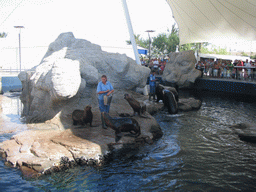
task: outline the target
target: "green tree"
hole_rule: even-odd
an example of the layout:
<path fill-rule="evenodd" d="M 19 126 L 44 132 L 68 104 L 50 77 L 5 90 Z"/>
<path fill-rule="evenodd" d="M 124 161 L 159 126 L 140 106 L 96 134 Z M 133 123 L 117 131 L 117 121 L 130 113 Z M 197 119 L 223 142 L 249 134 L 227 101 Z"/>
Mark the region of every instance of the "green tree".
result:
<path fill-rule="evenodd" d="M 207 53 L 211 52 L 207 49 L 207 46 L 210 44 L 207 42 L 204 42 L 200 43 L 193 43 L 185 44 L 180 47 L 180 51 L 195 50 L 193 51 L 199 50 L 201 54 L 202 53 Z"/>
<path fill-rule="evenodd" d="M 145 40 L 141 38 L 140 37 L 139 33 L 137 36 L 136 34 L 134 35 L 136 44 L 141 47 L 145 48 L 149 48 L 149 40 Z M 129 45 L 131 45 L 131 41 L 129 40 L 128 40 L 125 42 Z"/>
<path fill-rule="evenodd" d="M 157 50 L 157 52 L 162 53 L 166 52 L 168 44 L 168 36 L 167 34 L 163 34 L 163 33 L 159 35 L 158 36 L 153 38 L 153 44 L 152 42 L 153 48 Z"/>
<path fill-rule="evenodd" d="M 256 55 L 252 56 L 251 55 L 251 59 L 256 59 Z"/>
<path fill-rule="evenodd" d="M 226 55 L 228 55 L 228 50 L 227 52 L 226 48 L 221 48 L 214 45 L 213 46 L 213 50 L 209 53 L 213 54 Z"/>
<path fill-rule="evenodd" d="M 171 52 L 175 52 L 176 50 L 177 45 L 179 45 L 178 28 L 175 27 L 175 23 L 172 27 L 171 33 L 168 34 L 166 33 L 159 34 L 158 36 L 153 38 L 153 44 L 152 42 L 153 48 L 153 52 L 156 54 L 160 55 L 166 54 Z"/>
<path fill-rule="evenodd" d="M 240 54 L 243 56 L 247 56 L 249 55 L 243 52 Z"/>
<path fill-rule="evenodd" d="M 7 33 L 3 32 L 4 33 L 0 33 L 0 38 L 5 38 L 7 35 Z"/>

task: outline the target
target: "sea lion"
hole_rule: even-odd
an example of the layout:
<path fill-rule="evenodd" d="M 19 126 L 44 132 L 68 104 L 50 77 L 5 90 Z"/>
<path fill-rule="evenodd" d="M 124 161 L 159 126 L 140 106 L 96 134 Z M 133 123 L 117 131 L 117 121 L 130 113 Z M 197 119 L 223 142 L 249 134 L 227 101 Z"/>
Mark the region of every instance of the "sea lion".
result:
<path fill-rule="evenodd" d="M 158 102 L 160 101 L 158 100 L 163 100 L 164 102 L 164 97 L 163 90 L 167 89 L 167 90 L 171 91 L 174 95 L 177 102 L 179 101 L 178 90 L 177 91 L 178 87 L 179 86 L 174 87 L 164 86 L 161 84 L 159 84 L 156 88 L 157 103 Z"/>
<path fill-rule="evenodd" d="M 108 113 L 104 112 L 103 113 L 103 118 L 105 122 L 106 126 L 112 128 L 115 132 L 115 141 L 116 143 L 120 140 L 122 136 L 121 132 L 129 132 L 134 136 L 139 136 L 141 132 L 140 131 L 140 127 L 138 123 L 135 119 L 131 118 L 132 123 L 126 123 L 118 127 L 113 123 L 112 118 Z"/>
<path fill-rule="evenodd" d="M 164 100 L 164 106 L 168 108 L 168 112 L 171 114 L 177 114 L 178 110 L 178 104 L 173 93 L 170 91 L 166 89 L 163 90 Z"/>
<path fill-rule="evenodd" d="M 121 132 L 129 132 L 134 136 L 139 136 L 141 134 L 140 127 L 138 123 L 135 119 L 131 118 L 132 123 L 126 123 L 124 124 L 119 127 L 118 126 L 118 131 Z"/>
<path fill-rule="evenodd" d="M 125 98 L 133 109 L 134 113 L 134 117 L 136 112 L 137 112 L 139 116 L 140 116 L 145 113 L 146 109 L 146 105 L 142 105 L 129 94 L 125 93 L 127 94 L 124 94 L 124 100 Z"/>
<path fill-rule="evenodd" d="M 250 135 L 242 134 L 238 134 L 238 136 L 240 139 L 240 140 L 253 143 L 256 143 L 256 135 Z"/>
<path fill-rule="evenodd" d="M 115 131 L 119 130 L 118 129 L 115 125 L 112 120 L 112 118 L 108 113 L 104 112 L 102 112 L 103 119 L 106 125 L 106 126 L 111 128 Z"/>
<path fill-rule="evenodd" d="M 92 127 L 93 113 L 92 115 L 91 109 L 91 105 L 90 107 L 89 105 L 85 107 L 84 110 L 74 110 L 72 114 L 73 125 L 78 125 L 76 124 L 84 125 L 88 123 L 90 123 L 90 127 Z"/>

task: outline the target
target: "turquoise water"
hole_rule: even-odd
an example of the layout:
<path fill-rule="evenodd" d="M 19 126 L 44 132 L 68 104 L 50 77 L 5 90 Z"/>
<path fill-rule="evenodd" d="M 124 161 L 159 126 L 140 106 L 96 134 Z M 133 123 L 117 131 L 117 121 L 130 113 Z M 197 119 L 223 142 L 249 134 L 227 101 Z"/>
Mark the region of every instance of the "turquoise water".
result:
<path fill-rule="evenodd" d="M 201 93 L 202 103 L 201 109 L 197 111 L 186 112 L 175 115 L 171 115 L 164 111 L 159 113 L 154 116 L 160 125 L 164 133 L 163 137 L 152 145 L 144 146 L 138 151 L 134 151 L 130 154 L 113 156 L 110 162 L 103 166 L 98 168 L 90 167 L 78 167 L 36 179 L 23 178 L 19 170 L 14 168 L 9 168 L 5 166 L 3 161 L 0 161 L 0 191 L 256 191 L 256 144 L 247 143 L 239 140 L 238 136 L 230 126 L 234 124 L 248 122 L 255 123 L 256 111 L 256 105 L 252 98 L 246 98 L 242 101 L 229 95 L 216 95 L 213 93 Z M 2 141 L 10 138 L 12 134 L 1 134 L 0 141 Z"/>

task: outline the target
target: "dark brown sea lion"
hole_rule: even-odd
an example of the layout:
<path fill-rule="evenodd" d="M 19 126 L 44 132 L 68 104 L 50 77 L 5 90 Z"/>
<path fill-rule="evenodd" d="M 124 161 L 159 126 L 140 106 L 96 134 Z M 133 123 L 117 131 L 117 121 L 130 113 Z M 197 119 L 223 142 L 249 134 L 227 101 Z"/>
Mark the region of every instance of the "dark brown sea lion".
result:
<path fill-rule="evenodd" d="M 142 105 L 130 95 L 126 93 L 124 96 L 124 100 L 125 98 L 133 109 L 134 113 L 134 116 L 136 112 L 137 112 L 139 116 L 140 116 L 145 113 L 146 109 L 146 105 Z"/>
<path fill-rule="evenodd" d="M 90 123 L 90 127 L 92 127 L 93 113 L 92 115 L 91 109 L 91 105 L 90 107 L 89 105 L 85 107 L 84 110 L 74 110 L 72 114 L 73 125 L 77 125 L 78 124 L 83 125 L 87 125 L 85 124 Z"/>
<path fill-rule="evenodd" d="M 115 141 L 117 142 L 121 139 L 122 135 L 121 132 L 129 132 L 133 135 L 131 136 L 139 136 L 141 134 L 140 129 L 140 127 L 138 123 L 135 119 L 131 118 L 132 123 L 126 123 L 118 127 L 116 127 L 112 120 L 112 117 L 107 113 L 103 112 L 103 118 L 105 122 L 106 126 L 112 128 L 115 132 Z"/>
<path fill-rule="evenodd" d="M 177 114 L 178 112 L 178 104 L 175 98 L 175 95 L 173 94 L 174 93 L 166 89 L 164 89 L 163 91 L 164 95 L 163 93 L 164 97 L 164 106 L 167 107 L 169 113 L 172 114 Z"/>
<path fill-rule="evenodd" d="M 134 136 L 139 136 L 141 134 L 140 127 L 138 123 L 135 119 L 131 118 L 132 122 L 132 124 L 128 123 L 126 123 L 122 125 L 119 128 L 118 126 L 118 131 L 121 132 L 129 132 Z"/>
<path fill-rule="evenodd" d="M 177 102 L 179 101 L 178 90 L 177 91 L 178 87 L 162 86 L 164 85 L 160 84 L 156 87 L 156 90 L 157 102 L 159 102 L 159 100 L 163 100 L 164 102 L 164 95 L 163 91 L 166 89 L 172 92 L 174 95 Z"/>
<path fill-rule="evenodd" d="M 250 135 L 242 134 L 238 134 L 238 136 L 240 139 L 240 140 L 253 143 L 256 143 L 256 135 Z"/>
<path fill-rule="evenodd" d="M 105 121 L 106 126 L 111 128 L 115 131 L 118 131 L 118 129 L 114 124 L 112 120 L 112 118 L 108 113 L 104 112 L 102 112 L 104 123 Z"/>

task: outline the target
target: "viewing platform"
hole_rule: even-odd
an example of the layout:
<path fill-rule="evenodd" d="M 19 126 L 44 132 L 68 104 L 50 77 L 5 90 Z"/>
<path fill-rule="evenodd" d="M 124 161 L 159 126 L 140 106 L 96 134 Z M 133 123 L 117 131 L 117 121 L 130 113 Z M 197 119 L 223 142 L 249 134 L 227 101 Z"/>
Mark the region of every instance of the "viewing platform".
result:
<path fill-rule="evenodd" d="M 220 78 L 205 76 L 202 77 L 197 79 L 196 80 L 193 87 L 193 88 L 199 90 L 214 91 L 228 93 L 233 93 L 237 95 L 245 95 L 256 96 L 256 80 L 241 80 L 234 78 Z M 170 85 L 164 81 L 163 82 L 162 75 L 156 75 L 156 78 L 160 84 L 166 85 Z M 148 84 L 149 82 L 149 77 L 147 83 Z"/>
<path fill-rule="evenodd" d="M 232 79 L 222 78 L 214 78 L 205 76 L 201 78 L 199 78 L 195 81 L 194 88 L 201 90 L 205 90 L 214 91 L 231 93 L 238 94 L 254 96 L 256 96 L 256 81 L 242 80 L 235 79 L 231 78 Z"/>

